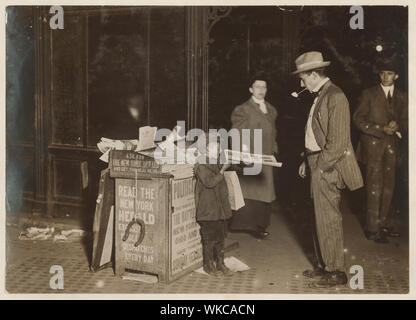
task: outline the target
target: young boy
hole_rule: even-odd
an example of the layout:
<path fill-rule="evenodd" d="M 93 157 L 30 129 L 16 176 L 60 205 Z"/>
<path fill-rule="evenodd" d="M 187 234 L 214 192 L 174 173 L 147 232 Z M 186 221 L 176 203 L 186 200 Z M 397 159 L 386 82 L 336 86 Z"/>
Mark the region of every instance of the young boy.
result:
<path fill-rule="evenodd" d="M 227 276 L 233 273 L 224 263 L 224 240 L 226 235 L 227 221 L 232 215 L 231 209 L 228 197 L 228 191 L 225 179 L 223 175 L 225 170 L 230 167 L 230 164 L 219 164 L 219 145 L 217 141 L 218 137 L 209 136 L 212 138 L 208 139 L 206 149 L 207 155 L 215 155 L 218 159 L 217 164 L 196 164 L 194 168 L 195 174 L 197 180 L 195 193 L 196 207 L 196 219 L 201 228 L 200 230 L 201 234 L 203 251 L 203 270 L 210 275 L 218 276 L 222 274 Z"/>

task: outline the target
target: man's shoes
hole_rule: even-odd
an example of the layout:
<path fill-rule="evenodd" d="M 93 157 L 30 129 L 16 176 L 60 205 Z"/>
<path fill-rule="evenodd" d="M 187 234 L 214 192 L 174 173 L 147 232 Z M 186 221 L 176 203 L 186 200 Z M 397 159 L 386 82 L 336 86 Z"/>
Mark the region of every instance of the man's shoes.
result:
<path fill-rule="evenodd" d="M 365 235 L 368 240 L 371 240 L 377 243 L 382 243 L 380 244 L 388 243 L 387 234 L 384 232 L 375 232 L 365 231 Z"/>
<path fill-rule="evenodd" d="M 375 232 L 366 231 L 364 232 L 367 239 L 368 240 L 375 240 L 377 238 L 377 234 L 379 233 Z"/>
<path fill-rule="evenodd" d="M 306 270 L 303 272 L 303 276 L 314 279 L 321 279 L 324 275 L 328 273 L 328 272 L 321 268 L 317 268 L 313 270 Z"/>
<path fill-rule="evenodd" d="M 251 232 L 250 232 L 252 236 L 256 238 L 257 239 L 264 239 L 268 237 L 270 233 L 266 231 L 253 231 Z"/>
<path fill-rule="evenodd" d="M 317 288 L 328 288 L 333 287 L 339 285 L 345 285 L 348 281 L 347 275 L 343 272 L 339 271 L 335 271 L 333 272 L 328 272 L 318 281 L 314 282 L 310 284 L 310 287 Z"/>
<path fill-rule="evenodd" d="M 381 230 L 381 232 L 385 234 L 386 237 L 399 237 L 402 235 L 398 232 L 396 232 L 391 229 L 386 227 L 382 227 Z"/>
<path fill-rule="evenodd" d="M 257 239 L 263 239 L 267 238 L 270 234 L 270 233 L 264 230 L 255 230 L 257 231 L 252 230 L 234 229 L 229 229 L 228 231 L 232 233 L 243 233 L 248 234 L 252 236 Z"/>
<path fill-rule="evenodd" d="M 388 238 L 387 240 L 387 235 L 383 232 L 378 232 L 376 238 L 375 237 L 374 242 L 381 244 L 384 244 L 389 243 Z"/>

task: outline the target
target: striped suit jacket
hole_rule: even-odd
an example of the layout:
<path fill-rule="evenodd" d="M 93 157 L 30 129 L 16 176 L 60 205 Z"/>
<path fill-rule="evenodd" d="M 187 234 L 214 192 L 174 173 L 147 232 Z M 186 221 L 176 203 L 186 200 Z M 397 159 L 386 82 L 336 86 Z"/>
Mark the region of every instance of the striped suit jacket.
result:
<path fill-rule="evenodd" d="M 363 186 L 363 179 L 355 156 L 350 137 L 350 118 L 349 103 L 345 95 L 342 90 L 330 81 L 324 84 L 318 97 L 312 120 L 312 127 L 317 143 L 321 149 L 317 162 L 317 167 L 324 171 L 329 171 L 335 169 L 339 172 L 346 186 L 351 190 L 355 190 Z"/>

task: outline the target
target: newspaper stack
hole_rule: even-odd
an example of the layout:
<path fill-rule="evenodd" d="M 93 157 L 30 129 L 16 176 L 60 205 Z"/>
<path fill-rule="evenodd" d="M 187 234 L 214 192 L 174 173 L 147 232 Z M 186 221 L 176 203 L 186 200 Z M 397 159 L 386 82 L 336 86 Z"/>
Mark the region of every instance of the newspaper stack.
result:
<path fill-rule="evenodd" d="M 193 171 L 194 165 L 192 164 L 166 164 L 161 167 L 163 173 L 168 173 L 173 175 L 175 180 L 176 179 L 182 179 L 192 177 L 194 174 L 194 169 Z"/>
<path fill-rule="evenodd" d="M 98 148 L 103 154 L 99 159 L 107 163 L 108 163 L 109 159 L 109 154 L 111 150 L 134 150 L 138 149 L 139 144 L 139 140 L 115 140 L 102 137 L 100 141 L 101 142 L 96 143 Z"/>
<path fill-rule="evenodd" d="M 173 175 L 175 179 L 182 179 L 192 177 L 194 174 L 194 163 L 185 163 L 185 159 L 187 159 L 187 153 L 191 152 L 195 154 L 194 148 L 185 148 L 175 145 L 174 142 L 177 141 L 177 135 L 173 138 L 169 138 L 165 141 L 159 144 L 156 149 L 147 151 L 139 151 L 139 153 L 155 158 L 155 152 L 158 152 L 159 156 L 157 161 L 162 163 L 161 169 L 163 173 L 168 173 Z M 170 148 L 171 153 L 166 153 L 166 149 Z M 173 158 L 169 157 L 173 156 Z"/>
<path fill-rule="evenodd" d="M 227 171 L 225 172 L 224 173 L 224 177 L 226 181 L 231 209 L 236 211 L 240 209 L 241 207 L 245 206 L 244 198 L 239 181 L 239 179 L 235 171 Z"/>
<path fill-rule="evenodd" d="M 234 163 L 238 163 L 242 161 L 247 164 L 260 164 L 268 166 L 278 167 L 282 167 L 282 162 L 277 162 L 277 161 L 273 155 L 256 154 L 252 154 L 247 152 L 242 152 L 234 150 L 230 150 L 226 149 L 225 152 L 226 158 L 228 162 L 236 161 Z"/>
<path fill-rule="evenodd" d="M 109 154 L 111 150 L 129 150 L 138 152 L 148 156 L 152 156 L 154 152 L 156 147 L 165 147 L 170 143 L 173 145 L 174 142 L 185 138 L 179 135 L 180 128 L 182 127 L 176 126 L 175 127 L 165 141 L 155 144 L 154 140 L 157 132 L 157 127 L 144 126 L 139 128 L 139 139 L 127 140 L 115 140 L 103 137 L 101 139 L 97 144 L 98 149 L 104 154 L 99 159 L 107 163 L 108 163 L 109 159 Z"/>

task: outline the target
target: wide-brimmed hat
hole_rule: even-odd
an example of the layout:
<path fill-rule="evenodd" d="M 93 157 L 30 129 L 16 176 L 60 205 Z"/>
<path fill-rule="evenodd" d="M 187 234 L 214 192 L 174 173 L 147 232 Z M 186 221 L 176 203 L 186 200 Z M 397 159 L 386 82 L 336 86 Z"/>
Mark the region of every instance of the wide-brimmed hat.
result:
<path fill-rule="evenodd" d="M 307 52 L 299 56 L 295 61 L 296 66 L 297 70 L 293 71 L 292 74 L 298 74 L 298 73 L 307 71 L 324 67 L 330 65 L 330 61 L 323 61 L 323 57 L 321 52 L 315 51 L 310 51 L 312 52 Z"/>

